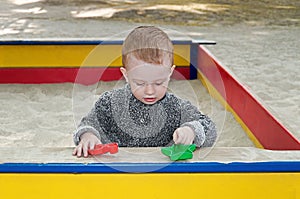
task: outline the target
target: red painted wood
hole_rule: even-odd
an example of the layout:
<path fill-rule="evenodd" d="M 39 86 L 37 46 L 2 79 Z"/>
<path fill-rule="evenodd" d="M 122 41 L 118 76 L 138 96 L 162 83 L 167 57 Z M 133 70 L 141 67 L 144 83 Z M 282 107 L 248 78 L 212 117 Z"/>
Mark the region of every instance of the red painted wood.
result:
<path fill-rule="evenodd" d="M 102 81 L 108 81 L 119 80 L 123 77 L 118 67 L 112 67 L 106 68 L 96 67 L 94 68 L 4 68 L 0 69 L 0 83 L 19 83 L 28 84 L 51 83 L 64 83 L 69 82 L 74 83 L 74 82 L 86 85 L 94 84 L 101 80 Z M 172 78 L 179 79 L 189 79 L 189 67 L 177 67 Z"/>
<path fill-rule="evenodd" d="M 198 52 L 198 67 L 201 71 L 209 80 L 233 109 L 236 113 L 243 121 L 261 144 L 267 149 L 278 150 L 300 150 L 300 142 L 277 120 L 255 97 L 219 63 L 214 59 L 206 49 L 199 45 Z"/>
<path fill-rule="evenodd" d="M 8 68 L 0 70 L 0 83 L 23 83 L 27 84 L 50 83 L 59 83 L 74 82 L 87 85 L 97 83 L 100 79 L 104 81 L 115 80 L 120 79 L 122 76 L 118 68 L 110 68 L 106 71 L 105 68 L 86 68 L 82 69 L 78 68 Z"/>

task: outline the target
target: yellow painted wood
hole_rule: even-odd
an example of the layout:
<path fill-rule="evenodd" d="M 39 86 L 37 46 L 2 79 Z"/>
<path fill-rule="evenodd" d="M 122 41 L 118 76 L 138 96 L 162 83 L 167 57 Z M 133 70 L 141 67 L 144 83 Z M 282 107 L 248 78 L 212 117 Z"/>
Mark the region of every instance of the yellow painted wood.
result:
<path fill-rule="evenodd" d="M 178 66 L 190 66 L 190 45 L 174 45 L 174 64 Z"/>
<path fill-rule="evenodd" d="M 32 67 L 67 67 L 90 66 L 120 66 L 121 64 L 121 46 L 119 45 L 53 45 L 4 45 L 0 47 L 0 67 L 25 67 L 27 66 Z"/>
<path fill-rule="evenodd" d="M 98 66 L 104 67 L 108 66 L 113 67 L 118 67 L 122 66 L 121 55 L 121 45 L 0 45 L 0 68 L 4 68 L 11 67 L 9 68 L 22 67 L 100 67 Z M 174 64 L 180 66 L 190 66 L 190 45 L 174 45 Z"/>
<path fill-rule="evenodd" d="M 233 199 L 237 198 L 252 199 L 265 199 L 269 198 L 276 199 L 292 199 L 300 198 L 300 173 L 203 173 L 153 174 L 15 174 L 0 174 L 0 180 L 1 198 L 9 199 L 12 198 L 24 199 L 28 198 L 32 199 L 49 198 L 61 199 L 72 198 L 72 199 L 79 198 L 152 198 L 200 198 Z"/>
<path fill-rule="evenodd" d="M 227 102 L 223 97 L 215 88 L 210 82 L 204 75 L 205 74 L 201 73 L 198 69 L 198 73 L 197 76 L 198 78 L 207 89 L 210 95 L 220 102 L 225 108 L 227 111 L 231 112 L 236 120 L 241 126 L 249 138 L 254 144 L 257 148 L 264 148 L 263 146 L 258 140 L 247 126 L 243 121 L 236 113 L 234 110 Z"/>

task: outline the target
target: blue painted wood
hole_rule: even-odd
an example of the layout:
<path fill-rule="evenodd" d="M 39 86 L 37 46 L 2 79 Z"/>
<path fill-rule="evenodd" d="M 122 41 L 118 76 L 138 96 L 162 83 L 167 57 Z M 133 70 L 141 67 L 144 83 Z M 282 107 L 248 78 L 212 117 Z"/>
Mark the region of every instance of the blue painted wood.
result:
<path fill-rule="evenodd" d="M 46 164 L 38 163 L 6 163 L 0 164 L 0 173 L 224 173 L 247 172 L 300 172 L 300 161 L 275 161 L 273 162 L 253 162 L 249 163 L 241 162 L 224 163 L 216 162 L 200 162 L 190 163 L 184 162 L 162 163 L 91 163 L 87 164 L 81 163 L 44 163 Z"/>
<path fill-rule="evenodd" d="M 198 50 L 199 44 L 197 43 L 192 43 L 190 46 L 190 79 L 192 79 L 190 80 L 197 79 L 197 75 L 198 61 L 197 62 L 198 56 Z"/>
<path fill-rule="evenodd" d="M 100 45 L 98 44 L 105 45 L 121 45 L 123 44 L 123 40 L 91 40 L 87 39 L 83 40 L 48 40 L 44 39 L 46 40 L 0 40 L 0 45 Z M 188 44 L 195 43 L 194 41 L 188 40 L 172 40 L 173 44 L 183 45 Z M 216 43 L 212 41 L 198 40 L 200 41 L 196 41 L 197 44 L 210 45 L 212 45 Z"/>

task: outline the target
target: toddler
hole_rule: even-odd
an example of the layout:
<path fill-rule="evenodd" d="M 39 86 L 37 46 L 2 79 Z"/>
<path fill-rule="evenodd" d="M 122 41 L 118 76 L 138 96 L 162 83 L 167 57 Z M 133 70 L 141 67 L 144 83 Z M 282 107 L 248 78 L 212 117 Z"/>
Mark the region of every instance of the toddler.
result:
<path fill-rule="evenodd" d="M 127 83 L 121 88 L 105 92 L 99 98 L 90 112 L 82 120 L 74 134 L 74 141 L 77 146 L 73 151 L 73 155 L 88 157 L 88 149 L 93 149 L 96 144 L 116 142 L 122 147 L 160 147 L 174 144 L 195 144 L 199 147 L 208 147 L 213 145 L 217 135 L 215 125 L 210 118 L 203 114 L 194 106 L 188 101 L 179 98 L 172 94 L 167 92 L 168 83 L 175 67 L 173 64 L 173 45 L 167 34 L 158 28 L 153 26 L 142 26 L 136 28 L 128 35 L 123 44 L 122 51 L 122 57 L 123 67 L 120 69 Z"/>

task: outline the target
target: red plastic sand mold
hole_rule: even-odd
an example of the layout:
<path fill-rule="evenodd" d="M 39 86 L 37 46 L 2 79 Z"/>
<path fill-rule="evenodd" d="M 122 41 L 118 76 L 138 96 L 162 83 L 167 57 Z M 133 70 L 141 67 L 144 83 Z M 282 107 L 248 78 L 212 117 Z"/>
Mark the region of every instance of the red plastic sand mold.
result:
<path fill-rule="evenodd" d="M 88 153 L 91 155 L 97 155 L 104 154 L 109 152 L 110 154 L 114 154 L 118 152 L 118 144 L 116 143 L 110 143 L 106 144 L 99 144 L 94 147 L 94 149 L 90 150 L 88 150 Z"/>

